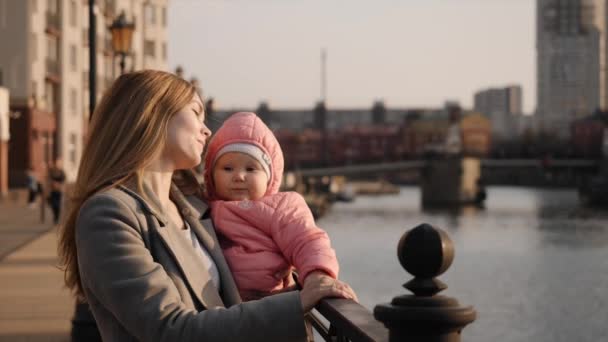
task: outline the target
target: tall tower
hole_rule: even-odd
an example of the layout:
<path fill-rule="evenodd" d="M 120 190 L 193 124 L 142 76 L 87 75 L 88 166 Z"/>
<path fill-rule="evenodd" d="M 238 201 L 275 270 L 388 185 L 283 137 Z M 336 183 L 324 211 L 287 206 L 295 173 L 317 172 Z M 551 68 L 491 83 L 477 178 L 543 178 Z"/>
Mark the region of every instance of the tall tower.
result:
<path fill-rule="evenodd" d="M 605 108 L 607 101 L 606 47 L 606 0 L 537 0 L 537 112 L 540 118 L 542 128 L 545 132 L 554 134 L 563 139 L 569 138 L 569 124 L 578 117 L 587 115 L 598 108 Z"/>

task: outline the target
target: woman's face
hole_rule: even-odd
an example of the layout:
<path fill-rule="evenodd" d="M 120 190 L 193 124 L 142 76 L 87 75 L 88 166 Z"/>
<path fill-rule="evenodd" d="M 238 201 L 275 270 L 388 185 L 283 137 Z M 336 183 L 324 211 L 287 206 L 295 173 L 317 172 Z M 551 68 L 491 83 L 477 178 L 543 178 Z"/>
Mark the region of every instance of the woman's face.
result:
<path fill-rule="evenodd" d="M 201 157 L 206 143 L 211 133 L 204 123 L 205 115 L 202 103 L 198 95 L 194 95 L 193 100 L 171 118 L 168 125 L 168 131 L 166 145 L 163 154 L 166 160 L 170 162 L 174 169 L 188 169 L 198 165 L 201 161 Z"/>

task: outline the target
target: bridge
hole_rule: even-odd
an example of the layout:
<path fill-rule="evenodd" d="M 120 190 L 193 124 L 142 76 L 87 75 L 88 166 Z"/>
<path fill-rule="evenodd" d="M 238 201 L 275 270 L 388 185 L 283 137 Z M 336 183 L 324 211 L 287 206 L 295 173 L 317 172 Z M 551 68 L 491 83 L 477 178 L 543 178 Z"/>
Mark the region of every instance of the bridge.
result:
<path fill-rule="evenodd" d="M 596 174 L 606 167 L 603 160 L 581 159 L 482 159 L 472 157 L 450 156 L 432 159 L 377 163 L 294 170 L 295 174 L 303 178 L 315 178 L 327 176 L 358 176 L 381 175 L 406 172 L 418 173 L 419 183 L 422 188 L 422 205 L 434 206 L 453 205 L 472 203 L 476 202 L 483 186 L 490 184 L 537 185 L 544 184 L 547 179 L 559 185 L 580 185 L 583 178 Z"/>
<path fill-rule="evenodd" d="M 413 160 L 394 162 L 390 162 L 367 164 L 348 165 L 335 167 L 299 169 L 301 170 L 292 170 L 305 177 L 334 176 L 341 175 L 345 176 L 354 175 L 361 175 L 403 171 L 417 169 L 422 169 L 431 163 L 435 159 L 427 160 Z M 551 159 L 547 161 L 540 159 L 480 159 L 481 167 L 486 168 L 557 168 L 592 169 L 600 166 L 601 161 L 589 159 Z"/>

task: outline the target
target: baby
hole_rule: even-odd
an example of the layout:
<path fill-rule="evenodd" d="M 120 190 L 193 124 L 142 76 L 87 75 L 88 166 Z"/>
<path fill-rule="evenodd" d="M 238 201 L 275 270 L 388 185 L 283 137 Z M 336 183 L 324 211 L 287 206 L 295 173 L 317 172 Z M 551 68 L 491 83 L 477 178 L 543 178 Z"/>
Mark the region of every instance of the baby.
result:
<path fill-rule="evenodd" d="M 294 192 L 278 192 L 283 174 L 284 160 L 280 146 L 273 133 L 254 113 L 239 112 L 229 117 L 210 141 L 205 159 L 205 182 L 213 220 L 223 251 L 244 301 L 257 299 L 274 293 L 294 289 L 291 271 L 294 267 L 299 275 L 299 280 L 303 285 L 308 276 L 324 274 L 336 279 L 340 268 L 326 232 L 316 226 L 312 214 L 302 196 Z"/>

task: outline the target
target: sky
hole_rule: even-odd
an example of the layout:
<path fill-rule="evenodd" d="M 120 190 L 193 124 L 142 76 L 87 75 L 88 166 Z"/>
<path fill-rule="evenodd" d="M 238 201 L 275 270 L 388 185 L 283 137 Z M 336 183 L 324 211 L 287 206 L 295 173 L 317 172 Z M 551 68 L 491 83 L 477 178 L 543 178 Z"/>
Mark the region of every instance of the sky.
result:
<path fill-rule="evenodd" d="M 536 104 L 535 57 L 535 0 L 170 0 L 168 16 L 169 67 L 173 70 L 178 64 L 183 67 L 187 78 L 196 77 L 200 80 L 205 97 L 213 97 L 218 108 L 256 108 L 262 100 L 272 108 L 310 108 L 321 98 L 320 83 L 321 48 L 327 50 L 327 106 L 337 108 L 370 108 L 376 100 L 382 100 L 388 108 L 423 107 L 442 107 L 446 101 L 458 101 L 466 108 L 472 107 L 474 93 L 484 88 L 522 85 L 524 111 L 531 114 Z"/>

